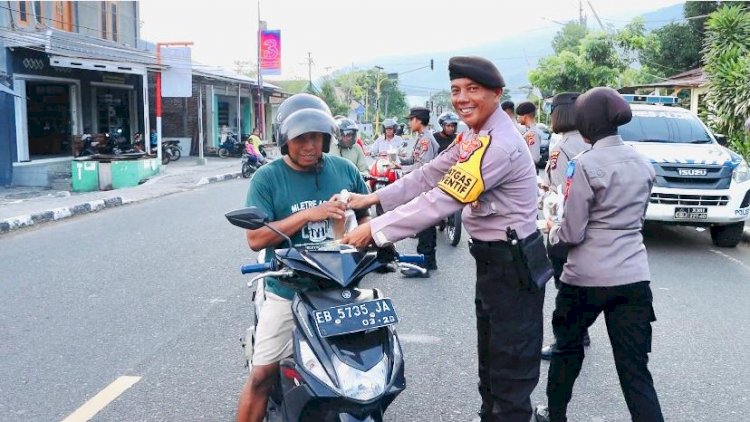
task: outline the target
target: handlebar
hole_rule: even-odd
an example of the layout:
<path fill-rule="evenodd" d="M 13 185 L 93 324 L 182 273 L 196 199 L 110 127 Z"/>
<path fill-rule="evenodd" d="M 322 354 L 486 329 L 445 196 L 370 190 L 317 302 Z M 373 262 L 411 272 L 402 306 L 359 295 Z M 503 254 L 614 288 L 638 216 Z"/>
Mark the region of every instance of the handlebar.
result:
<path fill-rule="evenodd" d="M 275 266 L 273 262 L 266 262 L 268 263 L 248 264 L 241 266 L 241 273 L 244 274 L 254 273 L 267 271 L 271 271 L 275 269 Z"/>

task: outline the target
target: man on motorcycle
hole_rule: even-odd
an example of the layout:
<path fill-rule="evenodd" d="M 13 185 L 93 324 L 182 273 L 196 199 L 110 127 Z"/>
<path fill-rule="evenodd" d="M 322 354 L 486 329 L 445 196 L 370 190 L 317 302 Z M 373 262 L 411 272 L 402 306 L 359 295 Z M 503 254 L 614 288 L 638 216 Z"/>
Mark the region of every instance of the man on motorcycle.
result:
<path fill-rule="evenodd" d="M 367 172 L 369 167 L 364 154 L 363 149 L 356 145 L 357 135 L 359 130 L 357 124 L 350 119 L 343 117 L 336 120 L 340 135 L 337 143 L 333 145 L 329 154 L 341 157 L 350 161 L 355 165 L 360 172 Z"/>
<path fill-rule="evenodd" d="M 398 150 L 402 147 L 403 139 L 399 136 L 394 134 L 397 126 L 395 119 L 384 119 L 383 125 L 385 133 L 376 140 L 371 149 L 371 155 L 376 157 L 382 154 L 387 154 L 389 150 Z"/>
<path fill-rule="evenodd" d="M 297 94 L 284 101 L 278 111 L 280 124 L 277 139 L 283 157 L 262 167 L 256 172 L 248 191 L 246 205 L 260 208 L 271 219 L 271 225 L 288 235 L 296 246 L 319 244 L 334 239 L 330 221 L 344 218 L 345 204 L 329 200 L 343 189 L 365 195 L 368 190 L 361 176 L 353 166 L 345 160 L 328 154 L 331 140 L 339 131 L 327 105 L 317 97 L 307 94 Z M 293 354 L 292 333 L 294 325 L 291 304 L 295 289 L 304 290 L 311 287 L 311 280 L 297 279 L 291 284 L 268 277 L 265 288 L 266 298 L 256 324 L 251 373 L 239 399 L 237 421 L 260 421 L 264 418 L 269 392 L 278 378 L 280 360 Z M 248 244 L 255 252 L 266 248 L 266 258 L 269 262 L 274 256 L 274 247 L 281 246 L 282 239 L 267 228 L 246 231 Z M 370 218 L 366 211 L 357 213 L 358 221 L 363 222 Z"/>
<path fill-rule="evenodd" d="M 438 122 L 443 131 L 434 133 L 434 137 L 439 145 L 439 149 L 438 153 L 440 153 L 453 143 L 457 135 L 456 132 L 459 119 L 455 113 L 451 112 L 446 112 L 439 115 Z"/>

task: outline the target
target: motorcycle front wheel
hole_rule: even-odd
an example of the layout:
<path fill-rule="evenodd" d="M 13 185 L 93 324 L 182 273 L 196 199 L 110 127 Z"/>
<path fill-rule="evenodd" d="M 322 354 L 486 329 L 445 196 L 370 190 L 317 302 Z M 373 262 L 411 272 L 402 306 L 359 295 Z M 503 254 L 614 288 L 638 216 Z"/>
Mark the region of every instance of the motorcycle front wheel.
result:
<path fill-rule="evenodd" d="M 218 156 L 222 158 L 226 158 L 229 157 L 230 153 L 228 149 L 221 147 L 218 151 Z"/>
<path fill-rule="evenodd" d="M 462 227 L 462 222 L 461 211 L 457 211 L 451 216 L 448 219 L 445 226 L 445 230 L 446 236 L 451 246 L 457 246 L 460 242 Z"/>
<path fill-rule="evenodd" d="M 170 154 L 168 151 L 164 150 L 162 152 L 162 162 L 161 160 L 162 165 L 166 165 L 169 163 L 171 159 Z"/>
<path fill-rule="evenodd" d="M 169 149 L 170 155 L 170 160 L 173 161 L 178 161 L 181 157 L 181 150 L 176 146 L 171 146 L 167 149 Z"/>

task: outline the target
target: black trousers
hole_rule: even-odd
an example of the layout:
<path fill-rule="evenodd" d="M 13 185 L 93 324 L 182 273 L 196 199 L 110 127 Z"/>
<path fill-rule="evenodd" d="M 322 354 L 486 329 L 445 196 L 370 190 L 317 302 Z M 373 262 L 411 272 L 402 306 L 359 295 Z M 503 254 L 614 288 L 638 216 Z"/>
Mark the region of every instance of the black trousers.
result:
<path fill-rule="evenodd" d="M 574 383 L 580 372 L 584 356 L 583 335 L 594 322 L 600 313 L 604 314 L 620 384 L 633 422 L 661 422 L 663 418 L 659 402 L 648 367 L 648 354 L 651 350 L 652 332 L 651 323 L 656 320 L 652 305 L 653 298 L 648 280 L 637 283 L 612 287 L 580 287 L 562 283 L 558 293 L 552 323 L 558 349 L 553 353 L 549 369 L 547 392 L 551 422 L 567 422 L 566 415 L 567 406 L 571 398 Z"/>
<path fill-rule="evenodd" d="M 437 269 L 436 256 L 436 235 L 437 231 L 435 226 L 431 226 L 417 234 L 418 242 L 417 249 L 417 253 L 425 255 L 425 268 L 430 269 Z"/>
<path fill-rule="evenodd" d="M 496 245 L 472 243 L 470 250 L 475 259 L 477 276 L 475 301 L 477 321 L 479 381 L 479 391 L 482 399 L 481 418 L 483 422 L 495 421 L 510 422 L 528 422 L 532 414 L 530 395 L 538 383 L 540 372 L 540 351 L 543 339 L 543 314 L 544 290 L 522 282 L 508 246 L 504 243 L 492 242 Z"/>

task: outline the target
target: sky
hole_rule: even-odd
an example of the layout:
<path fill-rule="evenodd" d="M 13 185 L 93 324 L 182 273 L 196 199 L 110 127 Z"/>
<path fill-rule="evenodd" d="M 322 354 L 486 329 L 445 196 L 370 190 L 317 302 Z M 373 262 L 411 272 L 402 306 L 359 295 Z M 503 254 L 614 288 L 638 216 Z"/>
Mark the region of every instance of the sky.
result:
<path fill-rule="evenodd" d="M 141 37 L 151 42 L 194 41 L 192 60 L 205 64 L 220 66 L 231 70 L 235 60 L 255 60 L 257 50 L 256 37 L 259 1 L 261 18 L 267 22 L 268 28 L 281 30 L 282 76 L 267 79 L 308 79 L 308 51 L 312 56 L 311 76 L 316 79 L 337 69 L 387 56 L 410 56 L 418 53 L 447 51 L 485 44 L 499 39 L 516 38 L 521 46 L 524 33 L 560 27 L 559 23 L 579 18 L 579 2 L 574 0 L 528 0 L 522 1 L 468 0 L 452 1 L 436 0 L 216 0 L 197 2 L 187 2 L 180 0 L 140 0 Z M 651 11 L 678 3 L 683 0 L 632 0 L 624 1 L 590 0 L 600 18 L 607 24 L 623 25 L 622 15 Z M 583 8 L 591 26 L 596 21 L 585 0 Z"/>

